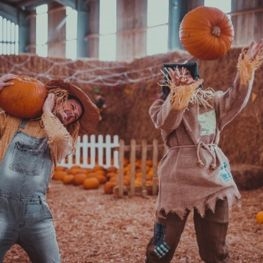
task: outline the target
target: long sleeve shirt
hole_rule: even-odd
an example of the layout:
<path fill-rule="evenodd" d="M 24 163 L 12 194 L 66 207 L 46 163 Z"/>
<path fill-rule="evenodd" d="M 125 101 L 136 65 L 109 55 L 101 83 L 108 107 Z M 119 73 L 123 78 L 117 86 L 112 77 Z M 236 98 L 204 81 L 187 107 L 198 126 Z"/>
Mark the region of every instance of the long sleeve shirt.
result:
<path fill-rule="evenodd" d="M 29 120 L 23 128 L 23 132 L 29 135 L 38 138 L 48 137 L 48 143 L 53 163 L 55 164 L 60 161 L 73 151 L 74 145 L 73 139 L 67 130 L 59 120 L 58 118 L 51 113 L 43 113 L 40 119 L 36 120 Z M 2 160 L 9 145 L 9 144 L 16 133 L 18 131 L 21 119 L 16 118 L 9 115 L 2 111 L 0 114 L 0 161 Z"/>

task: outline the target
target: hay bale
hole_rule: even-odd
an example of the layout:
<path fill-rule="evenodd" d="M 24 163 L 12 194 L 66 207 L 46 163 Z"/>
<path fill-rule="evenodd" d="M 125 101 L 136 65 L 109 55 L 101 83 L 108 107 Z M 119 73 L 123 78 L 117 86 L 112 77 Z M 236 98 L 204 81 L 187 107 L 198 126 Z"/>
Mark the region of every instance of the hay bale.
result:
<path fill-rule="evenodd" d="M 232 174 L 237 185 L 240 190 L 249 190 L 256 189 L 262 186 L 263 186 L 263 167 L 261 166 L 252 165 L 246 164 L 234 164 L 236 165 L 232 165 L 231 170 Z"/>

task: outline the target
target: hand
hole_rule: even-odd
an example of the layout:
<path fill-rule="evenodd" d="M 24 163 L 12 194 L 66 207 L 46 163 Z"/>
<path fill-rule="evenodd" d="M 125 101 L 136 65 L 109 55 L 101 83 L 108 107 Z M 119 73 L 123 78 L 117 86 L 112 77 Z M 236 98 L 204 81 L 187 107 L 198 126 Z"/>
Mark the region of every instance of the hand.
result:
<path fill-rule="evenodd" d="M 177 110 L 181 110 L 186 108 L 188 105 L 196 89 L 203 83 L 203 79 L 198 79 L 190 84 L 186 85 L 177 86 L 173 85 L 169 88 L 171 89 L 170 94 L 170 103 L 171 103 L 173 108 Z"/>
<path fill-rule="evenodd" d="M 240 84 L 245 86 L 250 81 L 253 79 L 254 73 L 263 63 L 263 39 L 257 42 L 253 41 L 252 41 L 250 45 L 242 50 L 239 56 L 237 66 L 240 77 Z"/>
<path fill-rule="evenodd" d="M 177 66 L 175 69 L 171 69 L 171 68 L 168 69 L 168 73 L 170 80 L 170 82 L 177 86 L 182 85 L 188 85 L 194 82 L 194 80 L 191 75 L 189 71 L 186 68 L 182 67 L 179 71 L 179 69 Z"/>
<path fill-rule="evenodd" d="M 245 50 L 245 53 L 251 61 L 253 61 L 259 56 L 263 57 L 263 39 L 261 39 L 261 40 L 257 42 L 253 41 L 250 43 L 249 48 L 248 46 Z"/>
<path fill-rule="evenodd" d="M 49 93 L 43 105 L 42 110 L 44 112 L 50 112 L 48 113 L 52 112 L 53 109 L 55 105 L 55 94 L 51 93 Z"/>
<path fill-rule="evenodd" d="M 1 77 L 0 78 L 0 91 L 5 87 L 12 85 L 13 85 L 13 83 L 9 81 L 15 79 L 17 76 L 13 74 L 6 74 Z"/>

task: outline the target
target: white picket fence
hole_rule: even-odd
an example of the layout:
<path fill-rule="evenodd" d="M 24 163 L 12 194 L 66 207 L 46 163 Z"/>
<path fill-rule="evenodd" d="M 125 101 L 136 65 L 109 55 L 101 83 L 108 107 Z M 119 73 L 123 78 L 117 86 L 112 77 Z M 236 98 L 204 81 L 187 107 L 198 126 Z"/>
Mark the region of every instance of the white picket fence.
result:
<path fill-rule="evenodd" d="M 115 135 L 115 136 L 108 135 L 102 136 L 104 135 L 92 135 L 88 136 L 84 135 L 78 137 L 76 148 L 76 152 L 72 155 L 70 155 L 62 161 L 59 165 L 68 168 L 74 165 L 78 165 L 84 168 L 92 168 L 97 165 L 107 168 L 113 166 L 119 168 L 119 147 L 120 143 L 119 140 L 119 136 Z"/>

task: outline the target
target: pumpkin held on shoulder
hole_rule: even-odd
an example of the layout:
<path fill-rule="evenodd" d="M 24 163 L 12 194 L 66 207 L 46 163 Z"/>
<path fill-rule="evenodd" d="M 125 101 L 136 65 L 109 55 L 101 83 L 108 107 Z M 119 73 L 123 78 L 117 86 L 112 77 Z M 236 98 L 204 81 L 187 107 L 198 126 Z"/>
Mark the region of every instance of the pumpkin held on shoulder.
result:
<path fill-rule="evenodd" d="M 42 112 L 42 107 L 47 95 L 47 90 L 44 84 L 40 81 L 34 78 L 26 76 L 19 76 L 11 81 L 12 85 L 8 86 L 1 90 L 0 95 L 0 106 L 4 111 L 13 116 L 19 118 L 24 118 L 26 119 L 39 117 Z"/>

